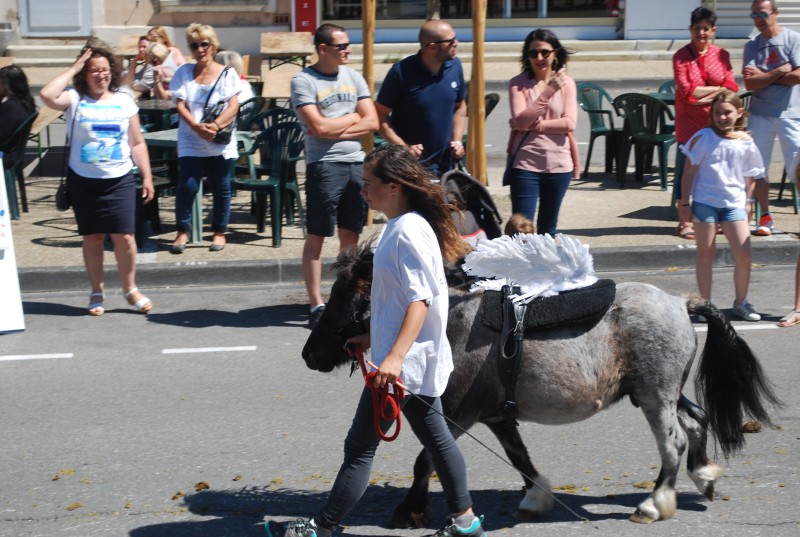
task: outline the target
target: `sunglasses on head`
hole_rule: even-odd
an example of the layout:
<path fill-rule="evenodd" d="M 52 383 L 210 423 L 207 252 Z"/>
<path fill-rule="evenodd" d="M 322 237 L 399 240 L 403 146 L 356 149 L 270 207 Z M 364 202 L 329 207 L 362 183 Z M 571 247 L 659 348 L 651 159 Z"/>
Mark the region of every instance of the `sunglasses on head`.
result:
<path fill-rule="evenodd" d="M 768 18 L 771 14 L 775 13 L 776 10 L 774 10 L 770 12 L 760 11 L 762 12 L 751 12 L 750 14 L 750 18 L 754 20 L 760 19 L 758 18 L 764 19 Z"/>
<path fill-rule="evenodd" d="M 203 41 L 201 42 L 194 42 L 189 45 L 190 49 L 194 51 L 201 49 L 206 49 L 212 45 L 209 41 Z"/>
<path fill-rule="evenodd" d="M 552 49 L 532 49 L 528 51 L 528 56 L 531 58 L 537 58 L 540 54 L 543 59 L 546 59 L 556 50 Z"/>
<path fill-rule="evenodd" d="M 345 42 L 347 43 L 341 43 L 337 44 L 331 43 L 325 43 L 326 45 L 330 47 L 335 48 L 339 51 L 343 51 L 350 47 L 351 43 L 349 42 Z"/>

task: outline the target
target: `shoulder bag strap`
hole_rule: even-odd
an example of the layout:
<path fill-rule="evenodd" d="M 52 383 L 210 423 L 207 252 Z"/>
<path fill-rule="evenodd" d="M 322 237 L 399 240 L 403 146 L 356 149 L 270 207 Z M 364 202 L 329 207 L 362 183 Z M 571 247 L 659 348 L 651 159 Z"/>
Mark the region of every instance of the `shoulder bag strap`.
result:
<path fill-rule="evenodd" d="M 230 68 L 230 66 L 226 66 L 222 71 L 216 80 L 214 84 L 208 94 L 204 107 L 204 109 L 208 107 L 208 104 L 212 94 L 220 80 L 226 73 Z"/>
<path fill-rule="evenodd" d="M 82 95 L 78 94 L 78 98 L 70 127 L 70 131 L 66 139 L 66 146 L 63 158 L 62 166 L 61 183 L 65 181 L 66 170 L 69 160 L 69 156 L 71 152 L 71 142 L 77 116 L 78 112 L 78 108 L 81 101 L 81 96 Z"/>

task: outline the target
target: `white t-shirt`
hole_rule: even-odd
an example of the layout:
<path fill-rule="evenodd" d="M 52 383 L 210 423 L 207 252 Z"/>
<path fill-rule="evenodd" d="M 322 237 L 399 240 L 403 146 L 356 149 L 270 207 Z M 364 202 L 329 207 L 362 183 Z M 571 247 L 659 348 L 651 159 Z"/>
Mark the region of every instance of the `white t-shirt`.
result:
<path fill-rule="evenodd" d="M 683 152 L 693 165 L 698 165 L 692 188 L 692 200 L 716 208 L 744 208 L 746 204 L 745 177 L 761 178 L 765 171 L 761 155 L 753 141 L 745 139 L 731 139 L 720 137 L 710 128 L 704 128 L 697 132 L 683 147 Z"/>
<path fill-rule="evenodd" d="M 449 298 L 440 249 L 435 234 L 426 220 L 416 212 L 410 212 L 390 220 L 385 226 L 375 252 L 371 296 L 371 354 L 373 363 L 380 365 L 396 340 L 408 307 L 413 302 L 423 300 L 429 305 L 421 332 L 404 359 L 401 380 L 410 392 L 427 396 L 440 396 L 444 391 L 453 368 L 451 349 L 446 333 Z"/>
<path fill-rule="evenodd" d="M 115 93 L 108 99 L 96 100 L 86 96 L 81 97 L 75 89 L 69 89 L 68 94 L 71 102 L 66 112 L 66 132 L 71 133 L 69 165 L 75 173 L 83 177 L 102 179 L 121 177 L 131 171 L 133 166 L 128 138 L 129 119 L 138 113 L 138 107 L 130 95 L 121 92 Z M 73 129 L 73 119 L 76 123 Z"/>
<path fill-rule="evenodd" d="M 232 97 L 239 94 L 241 90 L 241 82 L 234 69 L 229 68 L 221 78 L 214 88 L 213 93 L 208 100 L 208 95 L 215 83 L 201 85 L 194 81 L 194 64 L 184 64 L 178 68 L 170 83 L 173 99 L 176 103 L 180 100 L 184 100 L 196 123 L 202 119 L 207 99 L 209 107 L 221 101 L 227 103 Z M 227 159 L 238 158 L 236 136 L 232 137 L 231 142 L 225 146 L 201 138 L 185 121 L 181 120 L 179 124 L 178 139 L 178 157 L 205 157 L 222 155 Z"/>

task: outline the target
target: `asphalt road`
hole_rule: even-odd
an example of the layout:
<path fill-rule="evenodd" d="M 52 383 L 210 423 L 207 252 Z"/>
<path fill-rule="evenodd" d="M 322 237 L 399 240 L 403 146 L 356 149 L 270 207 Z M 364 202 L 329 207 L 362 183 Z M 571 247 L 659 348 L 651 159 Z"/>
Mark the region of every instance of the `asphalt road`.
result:
<path fill-rule="evenodd" d="M 153 290 L 154 313 L 145 318 L 129 311 L 121 296 L 109 297 L 107 314 L 96 319 L 84 316 L 85 293 L 25 294 L 27 331 L 0 337 L 0 536 L 119 537 L 214 537 L 262 535 L 259 523 L 266 517 L 286 518 L 313 513 L 320 504 L 340 464 L 342 443 L 361 383 L 343 371 L 327 375 L 307 370 L 298 354 L 307 336 L 302 285 L 236 288 L 189 288 Z M 644 527 L 626 520 L 647 493 L 640 485 L 656 478 L 659 459 L 651 435 L 640 412 L 626 400 L 591 420 L 561 428 L 522 423 L 523 436 L 538 468 L 557 487 L 556 498 L 590 523 L 579 522 L 565 507 L 557 507 L 537 522 L 517 522 L 512 516 L 521 497 L 519 474 L 471 439 L 462 438 L 476 510 L 486 515 L 486 526 L 492 536 L 582 535 L 797 535 L 800 525 L 797 506 L 800 502 L 800 400 L 797 344 L 800 328 L 777 329 L 773 322 L 791 308 L 792 267 L 782 266 L 754 270 L 751 299 L 770 319 L 761 323 L 733 322 L 760 358 L 787 407 L 773 412 L 776 427 L 749 436 L 744 453 L 722 464 L 727 468 L 713 504 L 698 494 L 684 472 L 678 477 L 679 503 L 675 518 Z M 373 470 L 373 485 L 348 521 L 347 535 L 430 535 L 434 530 L 402 531 L 388 529 L 384 522 L 410 482 L 411 465 L 420 445 L 407 429 L 396 442 L 380 447 Z M 694 290 L 692 271 L 606 274 L 614 279 L 647 281 L 674 293 Z M 715 271 L 716 299 L 726 309 L 731 302 L 731 271 Z M 444 504 L 438 484 L 433 485 L 434 521 L 444 520 Z M 484 426 L 471 431 L 494 450 L 500 447 Z"/>

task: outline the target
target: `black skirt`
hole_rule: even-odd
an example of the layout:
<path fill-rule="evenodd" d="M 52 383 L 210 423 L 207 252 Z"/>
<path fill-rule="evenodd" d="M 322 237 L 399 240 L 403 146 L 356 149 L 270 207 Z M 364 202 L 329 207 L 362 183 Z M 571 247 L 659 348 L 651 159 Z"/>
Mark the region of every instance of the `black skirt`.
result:
<path fill-rule="evenodd" d="M 71 169 L 67 169 L 67 184 L 80 235 L 121 233 L 135 233 L 135 209 L 136 183 L 132 171 L 121 177 L 109 179 L 100 179 L 81 177 Z"/>

